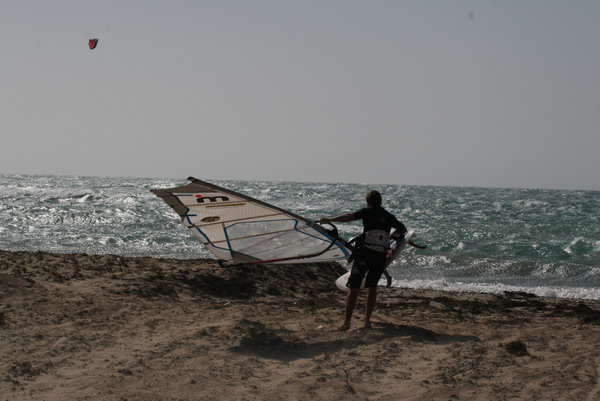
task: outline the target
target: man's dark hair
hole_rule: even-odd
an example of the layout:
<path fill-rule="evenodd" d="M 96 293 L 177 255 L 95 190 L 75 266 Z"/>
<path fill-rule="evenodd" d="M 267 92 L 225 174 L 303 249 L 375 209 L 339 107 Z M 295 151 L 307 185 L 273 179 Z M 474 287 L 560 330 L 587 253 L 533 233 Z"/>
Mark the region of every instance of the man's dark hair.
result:
<path fill-rule="evenodd" d="M 366 197 L 366 201 L 369 206 L 381 206 L 382 202 L 382 198 L 380 193 L 375 190 L 371 190 L 367 193 Z"/>

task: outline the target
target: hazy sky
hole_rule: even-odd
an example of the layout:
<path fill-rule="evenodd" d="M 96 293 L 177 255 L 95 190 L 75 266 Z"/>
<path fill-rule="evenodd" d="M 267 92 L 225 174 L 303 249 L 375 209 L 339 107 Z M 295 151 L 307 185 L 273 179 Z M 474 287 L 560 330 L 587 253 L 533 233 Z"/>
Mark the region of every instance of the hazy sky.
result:
<path fill-rule="evenodd" d="M 1 0 L 0 9 L 0 174 L 51 174 L 115 176 L 269 180 L 578 189 L 600 190 L 600 1 L 450 1 L 327 1 L 297 1 L 57 0 L 51 1 Z M 99 38 L 97 49 L 88 49 L 88 38 Z"/>

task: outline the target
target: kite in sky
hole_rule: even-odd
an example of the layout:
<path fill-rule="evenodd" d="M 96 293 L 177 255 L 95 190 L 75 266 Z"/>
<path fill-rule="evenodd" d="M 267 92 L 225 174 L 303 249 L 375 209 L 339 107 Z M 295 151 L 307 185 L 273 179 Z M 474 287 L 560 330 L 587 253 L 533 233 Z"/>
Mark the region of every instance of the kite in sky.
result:
<path fill-rule="evenodd" d="M 89 48 L 92 50 L 96 48 L 98 41 L 97 37 L 92 39 L 89 39 Z"/>

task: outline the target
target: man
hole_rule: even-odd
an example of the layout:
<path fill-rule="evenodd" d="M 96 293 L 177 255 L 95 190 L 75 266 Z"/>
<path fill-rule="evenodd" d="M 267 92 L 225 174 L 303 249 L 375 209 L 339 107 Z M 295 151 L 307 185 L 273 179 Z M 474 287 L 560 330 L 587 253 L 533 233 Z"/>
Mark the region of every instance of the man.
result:
<path fill-rule="evenodd" d="M 379 191 L 371 190 L 366 195 L 367 207 L 352 213 L 330 218 L 321 218 L 319 223 L 324 224 L 331 222 L 349 222 L 361 219 L 363 224 L 363 234 L 353 254 L 354 258 L 352 269 L 346 286 L 350 289 L 346 299 L 345 316 L 344 323 L 337 329 L 342 331 L 349 330 L 353 312 L 356 304 L 362 281 L 366 274 L 366 286 L 368 290 L 364 323 L 364 328 L 372 328 L 370 318 L 376 303 L 377 293 L 377 285 L 385 268 L 385 264 L 390 232 L 392 228 L 396 229 L 395 235 L 403 235 L 407 230 L 404 225 L 382 207 L 382 199 Z"/>

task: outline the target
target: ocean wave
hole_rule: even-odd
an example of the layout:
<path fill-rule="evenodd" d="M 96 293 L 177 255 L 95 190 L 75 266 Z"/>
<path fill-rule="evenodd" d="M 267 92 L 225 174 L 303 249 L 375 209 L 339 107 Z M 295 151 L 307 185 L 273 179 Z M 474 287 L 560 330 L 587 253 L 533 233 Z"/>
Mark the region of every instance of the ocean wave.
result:
<path fill-rule="evenodd" d="M 416 229 L 415 242 L 427 245 L 426 251 L 408 247 L 391 268 L 395 279 L 415 283 L 432 283 L 492 288 L 495 284 L 501 288 L 550 288 L 559 296 L 571 296 L 580 290 L 583 297 L 593 293 L 589 286 L 600 286 L 600 226 L 597 212 L 600 208 L 600 197 L 594 191 L 561 191 L 351 184 L 250 181 L 216 181 L 215 183 L 249 195 L 312 219 L 352 212 L 364 206 L 364 194 L 373 187 L 382 193 L 385 206 L 410 228 Z M 9 250 L 50 251 L 70 253 L 110 253 L 131 256 L 147 256 L 189 258 L 208 258 L 212 257 L 182 225 L 178 217 L 148 190 L 169 187 L 182 184 L 186 180 L 130 178 L 0 175 L 0 248 Z M 363 231 L 360 222 L 338 225 L 339 232 L 347 240 Z"/>

